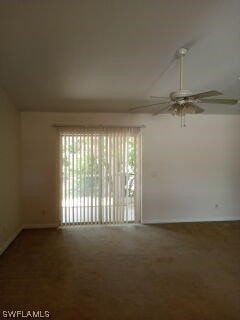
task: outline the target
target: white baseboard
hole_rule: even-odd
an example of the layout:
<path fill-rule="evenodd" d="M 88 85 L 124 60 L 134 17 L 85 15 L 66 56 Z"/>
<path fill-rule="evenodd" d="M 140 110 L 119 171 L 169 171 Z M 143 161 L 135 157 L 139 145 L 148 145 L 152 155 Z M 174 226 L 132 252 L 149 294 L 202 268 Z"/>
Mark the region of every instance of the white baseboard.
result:
<path fill-rule="evenodd" d="M 227 216 L 223 217 L 210 217 L 212 218 L 207 217 L 187 218 L 185 217 L 179 218 L 161 219 L 162 218 L 153 219 L 144 219 L 142 222 L 142 224 L 155 224 L 174 223 L 182 223 L 201 222 L 214 222 L 220 221 L 218 222 L 225 221 L 238 221 L 240 220 L 240 216 Z"/>
<path fill-rule="evenodd" d="M 56 223 L 52 223 L 50 224 L 28 224 L 23 226 L 23 229 L 39 229 L 54 228 L 58 228 L 58 224 Z"/>
<path fill-rule="evenodd" d="M 16 232 L 5 242 L 5 244 L 0 247 L 0 256 L 8 247 L 15 239 L 20 233 L 23 229 L 21 226 L 20 228 L 18 228 Z"/>

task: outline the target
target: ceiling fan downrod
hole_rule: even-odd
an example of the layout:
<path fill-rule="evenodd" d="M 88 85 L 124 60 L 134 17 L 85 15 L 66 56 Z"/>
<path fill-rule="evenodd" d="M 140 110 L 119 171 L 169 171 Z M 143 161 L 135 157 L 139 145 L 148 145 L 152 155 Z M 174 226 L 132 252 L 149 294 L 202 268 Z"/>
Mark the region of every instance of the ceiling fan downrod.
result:
<path fill-rule="evenodd" d="M 185 48 L 180 48 L 177 53 L 178 56 L 180 60 L 180 91 L 184 90 L 183 89 L 183 61 L 184 57 L 187 53 L 188 50 Z"/>
<path fill-rule="evenodd" d="M 185 48 L 180 48 L 177 53 L 179 57 L 180 61 L 180 89 L 179 87 L 180 93 L 183 89 L 183 61 L 184 57 L 187 53 L 188 50 Z M 181 108 L 180 116 L 181 118 L 181 128 L 186 127 L 186 115 Z"/>

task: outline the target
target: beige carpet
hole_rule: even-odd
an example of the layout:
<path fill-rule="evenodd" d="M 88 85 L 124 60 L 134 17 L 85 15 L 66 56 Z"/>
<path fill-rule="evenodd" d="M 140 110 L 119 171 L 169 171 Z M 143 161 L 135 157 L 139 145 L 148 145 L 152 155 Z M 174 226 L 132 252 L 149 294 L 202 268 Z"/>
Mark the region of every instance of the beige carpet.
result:
<path fill-rule="evenodd" d="M 90 226 L 74 227 L 56 230 L 24 230 L 20 235 L 0 258 L 0 310 L 16 310 L 49 310 L 52 319 L 89 319 L 96 320 L 100 319 L 159 320 L 222 320 L 240 319 L 240 222 L 231 223 L 196 223 L 147 226 L 136 225 L 124 226 Z"/>

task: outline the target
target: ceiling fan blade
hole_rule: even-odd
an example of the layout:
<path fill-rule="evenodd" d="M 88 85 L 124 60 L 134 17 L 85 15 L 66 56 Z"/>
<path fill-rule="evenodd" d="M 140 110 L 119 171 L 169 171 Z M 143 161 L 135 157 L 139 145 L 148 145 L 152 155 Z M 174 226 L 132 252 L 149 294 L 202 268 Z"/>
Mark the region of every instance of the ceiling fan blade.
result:
<path fill-rule="evenodd" d="M 234 105 L 240 103 L 240 100 L 234 99 L 205 99 L 198 101 L 201 103 L 206 103 L 221 104 L 225 104 Z"/>
<path fill-rule="evenodd" d="M 163 101 L 165 102 L 160 102 L 156 103 L 143 106 L 135 107 L 130 109 L 129 111 L 132 112 L 147 108 L 158 105 L 163 104 L 165 104 L 169 102 L 170 101 Z"/>
<path fill-rule="evenodd" d="M 203 92 L 196 94 L 194 94 L 190 96 L 187 96 L 187 98 L 202 99 L 202 98 L 215 96 L 222 95 L 222 93 L 221 92 L 215 91 L 214 90 L 212 91 Z"/>
<path fill-rule="evenodd" d="M 153 113 L 153 117 L 154 116 L 158 115 L 166 111 L 168 111 L 169 107 L 169 105 L 165 106 L 167 107 L 162 108 L 159 110 Z"/>

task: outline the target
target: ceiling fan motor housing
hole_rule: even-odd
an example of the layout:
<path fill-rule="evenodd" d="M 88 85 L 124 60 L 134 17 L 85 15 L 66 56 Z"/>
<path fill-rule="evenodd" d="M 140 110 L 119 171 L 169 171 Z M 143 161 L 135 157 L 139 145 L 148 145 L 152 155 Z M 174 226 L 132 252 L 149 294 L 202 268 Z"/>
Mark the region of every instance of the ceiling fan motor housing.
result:
<path fill-rule="evenodd" d="M 180 100 L 189 97 L 187 96 L 192 96 L 192 92 L 189 90 L 180 90 L 172 92 L 171 91 L 170 96 L 171 100 L 175 101 L 179 101 Z"/>

